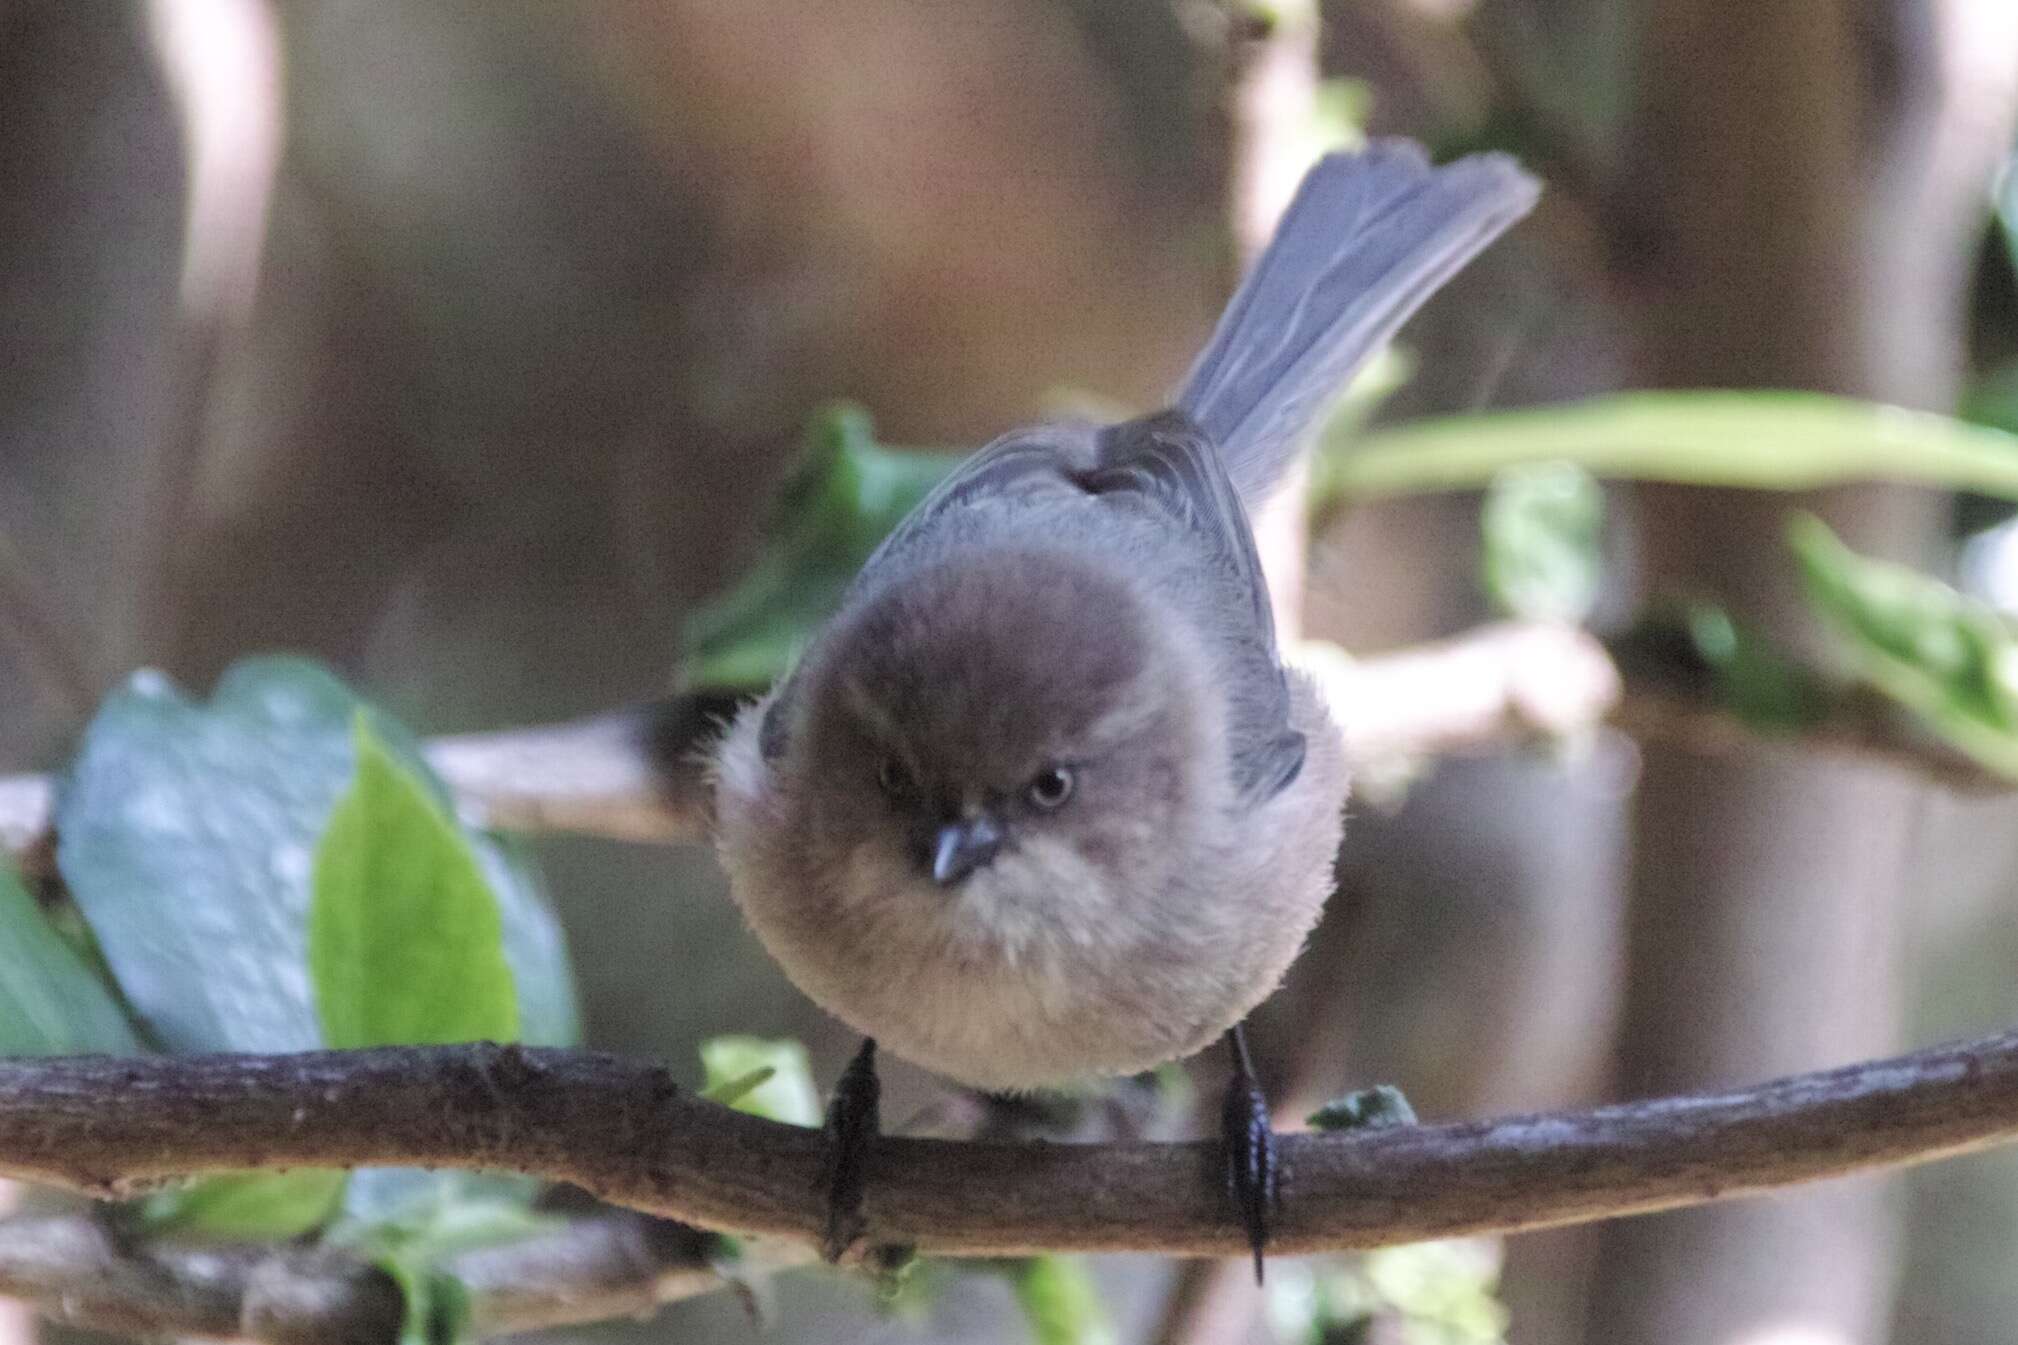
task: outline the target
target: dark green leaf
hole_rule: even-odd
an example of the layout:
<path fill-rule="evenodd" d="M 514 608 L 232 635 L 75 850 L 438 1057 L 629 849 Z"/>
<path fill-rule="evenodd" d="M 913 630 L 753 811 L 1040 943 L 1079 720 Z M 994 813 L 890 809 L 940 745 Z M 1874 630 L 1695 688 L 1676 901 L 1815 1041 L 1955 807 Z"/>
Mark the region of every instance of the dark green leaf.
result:
<path fill-rule="evenodd" d="M 336 804 L 315 854 L 308 954 L 323 1039 L 335 1048 L 516 1039 L 519 1027 L 517 995 L 505 953 L 499 905 L 466 838 L 418 777 L 391 756 L 361 713 L 353 727 L 356 776 L 349 792 Z"/>
<path fill-rule="evenodd" d="M 837 605 L 845 588 L 882 539 L 960 460 L 957 454 L 889 449 L 876 443 L 868 416 L 859 407 L 840 405 L 824 410 L 810 422 L 803 457 L 780 496 L 762 554 L 735 588 L 692 614 L 683 633 L 682 679 L 689 685 L 762 688 L 783 671 L 801 644 Z"/>
<path fill-rule="evenodd" d="M 1940 735 L 1990 769 L 2018 778 L 2018 630 L 1999 612 L 1907 567 L 1859 556 L 1843 545 L 1818 518 L 1801 514 L 1790 522 L 1789 534 L 1811 605 L 1848 649 L 1863 679 L 1924 717 Z"/>
<path fill-rule="evenodd" d="M 1484 501 L 1481 518 L 1481 572 L 1486 592 L 1503 614 L 1524 619 L 1577 623 L 1587 617 L 1598 594 L 1604 497 L 1600 486 L 1585 470 L 1570 463 L 1550 462 L 1511 468 L 1496 475 Z"/>
<path fill-rule="evenodd" d="M 1352 1092 L 1325 1104 L 1307 1118 L 1307 1124 L 1316 1131 L 1335 1131 L 1383 1128 L 1417 1124 L 1416 1114 L 1400 1089 L 1391 1085 L 1378 1085 Z"/>
<path fill-rule="evenodd" d="M 1568 460 L 1602 477 L 1796 491 L 1865 479 L 1895 480 L 2018 499 L 2018 437 L 1942 416 L 1809 393 L 1783 391 L 1620 393 L 1579 403 L 1424 419 L 1378 430 L 1327 451 L 1322 482 L 1348 500 L 1427 491 L 1482 489 L 1501 471 L 1520 464 Z"/>
<path fill-rule="evenodd" d="M 244 662 L 226 674 L 209 706 L 194 705 L 158 673 L 142 673 L 106 701 L 88 729 L 58 805 L 60 870 L 124 994 L 156 1039 L 171 1050 L 282 1052 L 321 1047 L 306 972 L 306 921 L 311 853 L 331 808 L 353 774 L 348 729 L 358 702 L 336 679 L 312 664 L 284 658 Z"/>
<path fill-rule="evenodd" d="M 1829 713 L 1830 695 L 1816 675 L 1786 657 L 1757 631 L 1734 620 L 1721 605 L 1701 600 L 1685 604 L 1682 621 L 1693 651 L 1712 674 L 1716 702 L 1752 726 L 1771 733 L 1793 733 L 1821 722 Z"/>
<path fill-rule="evenodd" d="M 1036 1345 L 1111 1345 L 1117 1337 L 1084 1258 L 1050 1255 L 1029 1258 L 1017 1264 L 1012 1277 L 1016 1299 L 1030 1328 L 1031 1338 Z"/>
<path fill-rule="evenodd" d="M 132 1028 L 110 991 L 72 946 L 55 931 L 8 862 L 0 858 L 0 1056 L 62 1055 L 95 1053 L 126 1054 L 139 1050 Z"/>

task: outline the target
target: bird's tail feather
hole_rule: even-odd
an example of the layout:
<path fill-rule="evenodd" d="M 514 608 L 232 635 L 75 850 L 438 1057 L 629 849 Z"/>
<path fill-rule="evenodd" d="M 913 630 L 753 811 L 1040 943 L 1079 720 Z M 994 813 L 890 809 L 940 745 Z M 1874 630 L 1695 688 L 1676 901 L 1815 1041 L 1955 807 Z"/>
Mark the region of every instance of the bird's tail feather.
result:
<path fill-rule="evenodd" d="M 1243 501 L 1252 509 L 1266 499 L 1303 445 L 1305 438 L 1363 362 L 1446 281 L 1532 208 L 1539 185 L 1504 154 L 1480 154 L 1433 168 L 1418 148 L 1402 141 L 1377 141 L 1361 152 L 1329 155 L 1309 171 L 1262 256 L 1237 291 L 1187 378 L 1177 404 L 1214 438 Z"/>

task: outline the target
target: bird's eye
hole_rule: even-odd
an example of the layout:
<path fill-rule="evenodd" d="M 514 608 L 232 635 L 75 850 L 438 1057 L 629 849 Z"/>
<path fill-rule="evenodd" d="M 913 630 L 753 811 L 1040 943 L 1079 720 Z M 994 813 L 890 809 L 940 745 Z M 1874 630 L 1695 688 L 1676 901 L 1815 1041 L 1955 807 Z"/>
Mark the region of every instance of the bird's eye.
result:
<path fill-rule="evenodd" d="M 910 792 L 910 778 L 903 764 L 893 755 L 885 755 L 879 763 L 877 779 L 879 787 L 885 795 L 893 799 L 905 798 Z"/>
<path fill-rule="evenodd" d="M 1062 766 L 1052 766 L 1039 773 L 1027 786 L 1026 795 L 1031 804 L 1041 809 L 1052 810 L 1059 808 L 1071 798 L 1075 785 L 1074 774 L 1067 768 Z"/>

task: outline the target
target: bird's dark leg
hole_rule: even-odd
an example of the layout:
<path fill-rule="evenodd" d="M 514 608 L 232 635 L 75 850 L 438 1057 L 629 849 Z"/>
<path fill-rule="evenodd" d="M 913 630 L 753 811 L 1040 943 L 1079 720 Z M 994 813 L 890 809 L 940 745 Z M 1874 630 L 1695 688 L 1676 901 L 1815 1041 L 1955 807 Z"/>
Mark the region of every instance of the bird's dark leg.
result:
<path fill-rule="evenodd" d="M 1242 1026 L 1235 1025 L 1227 1034 L 1234 1070 L 1222 1111 L 1222 1139 L 1228 1191 L 1247 1233 L 1252 1252 L 1257 1283 L 1262 1283 L 1269 1221 L 1277 1201 L 1277 1154 L 1266 1102 L 1255 1077 Z"/>
<path fill-rule="evenodd" d="M 825 1120 L 826 1152 L 822 1181 L 827 1204 L 827 1219 L 822 1251 L 828 1262 L 837 1262 L 864 1231 L 863 1203 L 868 1153 L 880 1131 L 880 1087 L 875 1064 L 876 1042 L 867 1038 L 839 1079 L 830 1101 Z"/>

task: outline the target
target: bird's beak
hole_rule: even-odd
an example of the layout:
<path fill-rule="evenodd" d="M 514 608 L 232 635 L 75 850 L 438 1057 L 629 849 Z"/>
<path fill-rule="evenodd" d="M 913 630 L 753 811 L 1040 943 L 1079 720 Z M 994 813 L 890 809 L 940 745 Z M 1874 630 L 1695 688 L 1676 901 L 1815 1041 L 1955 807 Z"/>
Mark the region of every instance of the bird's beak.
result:
<path fill-rule="evenodd" d="M 931 874 L 934 882 L 942 887 L 956 884 L 992 860 L 1001 848 L 1002 834 L 996 822 L 985 813 L 941 826 L 934 839 L 931 860 Z"/>

